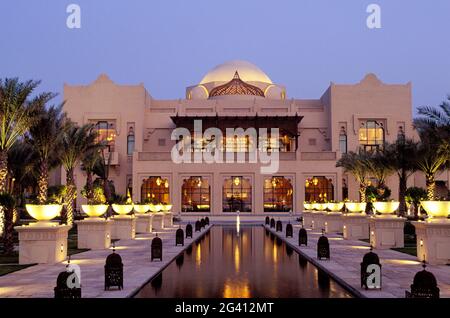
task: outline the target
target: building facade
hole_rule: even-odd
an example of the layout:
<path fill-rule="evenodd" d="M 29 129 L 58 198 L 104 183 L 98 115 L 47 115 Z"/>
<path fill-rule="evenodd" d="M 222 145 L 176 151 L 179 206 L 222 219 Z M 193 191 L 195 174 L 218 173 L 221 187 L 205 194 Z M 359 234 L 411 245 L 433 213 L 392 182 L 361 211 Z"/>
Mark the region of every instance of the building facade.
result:
<path fill-rule="evenodd" d="M 237 212 L 255 216 L 278 213 L 282 215 L 301 212 L 303 201 L 340 200 L 345 199 L 358 200 L 358 185 L 354 178 L 335 166 L 342 153 L 363 147 L 369 149 L 381 147 L 385 141 L 394 142 L 400 134 L 410 138 L 417 138 L 412 126 L 412 99 L 411 84 L 385 84 L 373 74 L 369 74 L 356 84 L 331 84 L 319 99 L 288 99 L 285 87 L 272 82 L 268 75 L 252 64 L 244 61 L 230 61 L 216 67 L 206 74 L 199 84 L 187 87 L 185 99 L 169 100 L 155 100 L 142 85 L 117 85 L 106 75 L 101 75 L 92 83 L 86 86 L 64 84 L 65 110 L 70 118 L 80 124 L 95 123 L 101 139 L 108 141 L 109 177 L 114 182 L 116 193 L 126 194 L 129 190 L 134 201 L 172 202 L 174 212 L 193 216 L 208 214 L 220 216 L 233 215 Z M 206 145 L 213 140 L 224 152 L 223 156 L 244 158 L 245 162 L 195 162 L 194 157 L 205 152 Z M 263 149 L 269 156 L 277 154 L 279 167 L 275 173 L 262 173 L 261 167 L 267 165 L 259 160 L 249 163 L 250 149 Z M 192 135 L 192 139 L 171 138 L 175 128 L 181 128 L 193 133 L 198 122 L 202 125 L 200 133 L 206 133 L 208 128 L 219 128 L 223 136 Z M 176 144 L 183 146 L 183 154 L 193 159 L 192 163 L 174 163 L 172 150 Z M 226 128 L 256 129 L 257 139 L 251 141 L 247 135 L 226 135 Z M 398 182 L 396 176 L 388 178 L 386 185 L 392 189 L 392 199 L 397 197 Z M 85 175 L 79 167 L 75 174 L 77 189 L 82 189 L 85 183 Z M 418 176 L 409 179 L 410 185 L 423 183 Z M 268 128 L 269 134 L 261 135 L 259 130 Z M 269 132 L 273 127 L 278 129 L 278 136 Z M 78 206 L 85 201 L 79 194 L 77 201 Z"/>

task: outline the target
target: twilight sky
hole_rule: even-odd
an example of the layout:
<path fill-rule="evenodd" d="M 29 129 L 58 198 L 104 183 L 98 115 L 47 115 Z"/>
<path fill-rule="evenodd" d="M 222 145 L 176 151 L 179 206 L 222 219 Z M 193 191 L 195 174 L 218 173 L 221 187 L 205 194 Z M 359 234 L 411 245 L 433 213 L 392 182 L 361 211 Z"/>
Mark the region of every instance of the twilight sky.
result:
<path fill-rule="evenodd" d="M 367 72 L 374 72 L 386 83 L 403 83 L 413 81 L 413 106 L 438 105 L 450 92 L 450 1 L 446 0 L 348 0 L 344 1 L 320 0 L 265 1 L 261 0 L 164 0 L 159 1 L 139 0 L 38 0 L 1 0 L 0 5 L 0 21 L 2 33 L 0 44 L 0 77 L 19 77 L 23 79 L 42 79 L 41 89 L 62 93 L 63 83 L 88 84 L 105 71 L 116 83 L 131 84 L 143 83 L 154 98 L 184 98 L 185 87 L 198 83 L 206 72 L 218 64 L 231 59 L 244 59 L 256 64 L 275 82 L 286 86 L 288 98 L 319 98 L 332 81 L 338 83 L 357 83 Z M 366 25 L 366 7 L 373 2 L 381 6 L 381 29 L 369 29 Z M 66 8 L 71 2 L 81 6 L 81 29 L 66 28 Z"/>

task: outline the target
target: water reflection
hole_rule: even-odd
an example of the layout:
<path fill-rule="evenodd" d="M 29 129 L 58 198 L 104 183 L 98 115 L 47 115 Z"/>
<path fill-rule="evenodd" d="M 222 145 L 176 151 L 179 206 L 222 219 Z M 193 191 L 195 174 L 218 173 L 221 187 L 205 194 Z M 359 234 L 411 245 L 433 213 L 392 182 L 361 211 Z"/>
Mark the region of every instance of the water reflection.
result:
<path fill-rule="evenodd" d="M 260 226 L 241 226 L 239 237 L 235 226 L 214 226 L 194 247 L 189 248 L 138 293 L 136 297 L 211 297 L 224 298 L 235 297 L 239 298 L 254 297 L 351 297 L 348 293 L 324 273 L 320 271 L 283 242 Z"/>

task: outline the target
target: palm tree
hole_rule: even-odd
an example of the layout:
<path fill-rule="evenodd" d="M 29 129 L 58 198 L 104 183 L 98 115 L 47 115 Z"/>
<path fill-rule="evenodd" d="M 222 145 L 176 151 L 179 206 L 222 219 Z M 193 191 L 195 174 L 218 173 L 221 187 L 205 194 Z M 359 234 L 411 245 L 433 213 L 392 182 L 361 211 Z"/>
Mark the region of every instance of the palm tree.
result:
<path fill-rule="evenodd" d="M 98 147 L 86 152 L 81 159 L 82 164 L 82 168 L 86 173 L 86 197 L 89 205 L 94 198 L 93 185 L 93 176 L 96 165 L 97 166 L 98 162 L 102 160 L 100 153 L 101 149 L 106 145 L 102 142 L 98 143 Z"/>
<path fill-rule="evenodd" d="M 366 163 L 369 170 L 369 174 L 377 179 L 378 185 L 377 183 L 377 188 L 381 190 L 385 188 L 385 183 L 387 177 L 394 173 L 395 170 L 389 165 L 389 160 L 385 152 L 385 148 L 374 152 L 368 153 L 369 157 L 367 159 Z"/>
<path fill-rule="evenodd" d="M 15 206 L 15 201 L 12 195 L 8 193 L 4 192 L 0 194 L 0 205 L 4 211 L 4 224 L 3 242 L 4 254 L 9 255 L 13 254 L 14 249 L 13 232 L 13 217 Z"/>
<path fill-rule="evenodd" d="M 109 180 L 109 175 L 111 159 L 112 158 L 110 153 L 109 153 L 107 158 L 106 159 L 105 152 L 105 148 L 103 148 L 100 153 L 101 155 L 101 160 L 98 160 L 93 168 L 93 172 L 100 178 L 102 183 L 104 194 L 106 198 L 106 199 L 109 203 L 112 199 L 112 197 L 111 184 Z"/>
<path fill-rule="evenodd" d="M 396 172 L 399 179 L 398 198 L 399 196 L 399 208 L 398 212 L 402 217 L 406 212 L 406 206 L 405 195 L 407 188 L 407 180 L 417 169 L 416 160 L 418 149 L 418 143 L 410 139 L 401 138 L 392 144 L 386 143 L 383 151 L 386 163 L 392 170 Z"/>
<path fill-rule="evenodd" d="M 414 119 L 414 124 L 415 128 L 419 131 L 419 134 L 430 132 L 440 140 L 450 140 L 450 94 L 446 100 L 441 103 L 438 108 L 434 107 L 426 106 L 419 107 L 418 110 L 419 117 Z"/>
<path fill-rule="evenodd" d="M 436 184 L 435 180 L 435 176 L 438 171 L 442 170 L 448 166 L 449 151 L 449 147 L 447 143 L 439 145 L 422 142 L 419 147 L 419 149 L 416 164 L 418 169 L 424 173 L 426 180 L 427 196 L 427 200 L 435 200 L 435 188 Z"/>
<path fill-rule="evenodd" d="M 38 159 L 36 163 L 37 164 L 38 178 L 38 200 L 39 204 L 45 204 L 47 200 L 49 170 L 59 165 L 59 160 L 57 150 L 60 147 L 56 144 L 60 140 L 60 136 L 63 132 L 63 127 L 65 116 L 62 110 L 63 105 L 48 107 L 47 109 L 45 105 L 40 105 L 39 109 L 33 114 L 36 119 L 35 123 L 30 127 L 27 142 L 31 145 L 33 150 L 37 155 Z"/>
<path fill-rule="evenodd" d="M 80 127 L 76 126 L 73 122 L 67 121 L 65 127 L 64 131 L 61 137 L 61 148 L 60 146 L 61 154 L 61 161 L 66 173 L 66 184 L 67 188 L 65 201 L 66 205 L 66 210 L 62 217 L 63 222 L 69 225 L 73 225 L 74 200 L 76 197 L 76 191 L 77 191 L 74 179 L 74 169 L 76 168 L 84 154 L 99 147 L 98 143 L 96 141 L 97 134 L 92 124 L 87 124 Z"/>
<path fill-rule="evenodd" d="M 8 165 L 7 152 L 20 137 L 24 135 L 35 119 L 30 115 L 37 105 L 43 105 L 53 98 L 55 94 L 49 93 L 42 93 L 31 99 L 30 97 L 34 90 L 40 83 L 40 81 L 34 81 L 30 80 L 25 82 L 19 82 L 18 78 L 7 78 L 3 80 L 0 78 L 0 169 L 0 192 L 6 191 L 6 181 L 8 170 Z"/>
<path fill-rule="evenodd" d="M 450 95 L 438 108 L 426 106 L 418 108 L 419 117 L 414 120 L 414 124 L 419 134 L 421 141 L 417 163 L 417 168 L 425 174 L 427 190 L 427 196 L 428 200 L 435 200 L 435 173 L 447 167 L 450 156 Z"/>
<path fill-rule="evenodd" d="M 366 198 L 367 178 L 370 170 L 368 164 L 369 155 L 364 149 L 359 149 L 358 152 L 353 152 L 351 151 L 342 155 L 342 157 L 336 162 L 336 167 L 342 167 L 345 173 L 349 173 L 353 175 L 359 184 L 360 202 L 366 202 Z"/>

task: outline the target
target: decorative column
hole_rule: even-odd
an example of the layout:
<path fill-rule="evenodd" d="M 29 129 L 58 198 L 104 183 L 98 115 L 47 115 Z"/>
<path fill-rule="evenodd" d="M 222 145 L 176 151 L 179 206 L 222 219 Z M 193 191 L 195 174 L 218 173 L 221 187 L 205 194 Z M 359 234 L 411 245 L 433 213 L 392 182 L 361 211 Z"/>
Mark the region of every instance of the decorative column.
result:
<path fill-rule="evenodd" d="M 377 215 L 369 218 L 370 230 L 370 242 L 372 246 L 376 249 L 382 249 L 399 248 L 404 247 L 404 226 L 406 219 L 401 217 L 398 217 L 394 215 Z"/>
<path fill-rule="evenodd" d="M 111 243 L 111 231 L 112 221 L 101 218 L 94 218 L 90 217 L 79 221 L 75 221 L 77 226 L 78 244 L 78 248 L 86 248 L 94 250 L 102 249 L 106 249 L 110 247 Z"/>
<path fill-rule="evenodd" d="M 343 231 L 343 217 L 341 212 L 328 212 L 325 216 L 325 233 L 342 233 Z"/>
<path fill-rule="evenodd" d="M 153 216 L 155 216 L 151 213 L 146 213 L 144 214 L 135 214 L 136 218 L 136 232 L 139 233 L 151 233 L 152 231 L 152 224 Z"/>
<path fill-rule="evenodd" d="M 417 247 L 417 256 L 420 261 L 426 260 L 425 261 L 432 265 L 445 265 L 450 263 L 450 219 L 443 219 L 439 220 L 421 221 L 412 222 L 416 229 Z"/>
<path fill-rule="evenodd" d="M 304 210 L 302 214 L 303 220 L 303 226 L 306 228 L 311 229 L 313 226 L 313 212 L 311 211 L 306 211 Z"/>
<path fill-rule="evenodd" d="M 35 223 L 33 224 L 13 227 L 19 234 L 19 264 L 31 264 L 35 263 L 44 264 L 52 264 L 64 261 L 67 256 L 67 246 L 68 232 L 71 226 L 67 225 L 58 225 L 57 223 L 50 225 L 39 225 L 39 223 Z"/>
<path fill-rule="evenodd" d="M 133 215 L 118 215 L 111 218 L 113 220 L 112 227 L 112 239 L 135 239 L 136 223 L 136 217 Z"/>
<path fill-rule="evenodd" d="M 343 237 L 350 240 L 369 239 L 369 227 L 368 216 L 364 213 L 348 213 L 343 215 L 342 219 L 343 223 Z"/>
<path fill-rule="evenodd" d="M 155 212 L 157 213 L 153 213 L 152 226 L 152 230 L 155 231 L 159 231 L 163 229 L 164 227 L 164 213 L 162 212 Z"/>
<path fill-rule="evenodd" d="M 312 228 L 316 230 L 321 231 L 324 229 L 325 229 L 325 217 L 327 213 L 326 211 L 314 211 L 312 214 Z"/>

